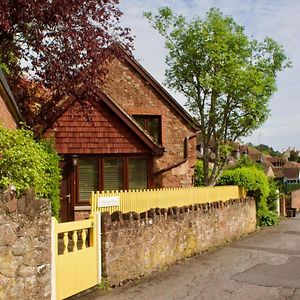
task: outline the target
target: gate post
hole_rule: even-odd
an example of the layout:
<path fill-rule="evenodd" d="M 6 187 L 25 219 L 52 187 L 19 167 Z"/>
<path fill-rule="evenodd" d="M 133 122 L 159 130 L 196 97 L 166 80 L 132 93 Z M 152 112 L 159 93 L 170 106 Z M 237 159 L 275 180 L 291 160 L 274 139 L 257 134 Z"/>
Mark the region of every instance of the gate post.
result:
<path fill-rule="evenodd" d="M 57 268 L 56 267 L 58 251 L 58 247 L 57 232 L 56 228 L 58 223 L 55 217 L 52 217 L 51 228 L 51 257 L 51 300 L 55 300 L 57 299 L 56 295 L 57 297 L 56 287 L 57 289 L 56 272 Z"/>
<path fill-rule="evenodd" d="M 101 212 L 98 211 L 94 213 L 95 223 L 95 231 L 97 247 L 97 255 L 98 273 L 98 283 L 102 282 L 101 281 L 102 273 L 102 268 L 101 249 L 101 233 L 102 235 L 101 228 Z"/>

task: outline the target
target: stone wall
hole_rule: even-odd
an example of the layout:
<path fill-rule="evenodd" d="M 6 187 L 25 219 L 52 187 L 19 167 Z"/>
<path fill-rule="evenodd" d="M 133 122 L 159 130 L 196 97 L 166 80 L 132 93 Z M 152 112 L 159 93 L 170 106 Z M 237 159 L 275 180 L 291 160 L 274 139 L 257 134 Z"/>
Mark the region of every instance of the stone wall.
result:
<path fill-rule="evenodd" d="M 238 238 L 255 230 L 256 224 L 256 211 L 255 202 L 251 197 L 223 202 L 216 202 L 209 204 L 198 204 L 187 207 L 175 207 L 167 209 L 152 209 L 143 214 L 131 213 L 123 214 L 117 211 L 111 215 L 107 213 L 102 213 L 102 252 L 103 274 L 107 278 L 111 285 L 117 285 L 123 282 L 161 269 L 179 260 L 224 244 Z"/>
<path fill-rule="evenodd" d="M 0 299 L 51 299 L 51 208 L 48 200 L 40 199 L 35 199 L 33 192 L 29 191 L 21 199 L 15 199 L 13 191 L 9 190 L 5 192 L 0 191 L 0 293 Z"/>
<path fill-rule="evenodd" d="M 294 208 L 300 209 L 300 190 L 294 190 L 296 191 L 292 191 L 291 194 L 291 207 Z"/>
<path fill-rule="evenodd" d="M 143 78 L 126 62 L 115 59 L 110 63 L 104 87 L 104 92 L 108 95 L 121 107 L 130 115 L 156 115 L 161 116 L 162 144 L 165 150 L 164 155 L 153 160 L 153 173 L 174 164 L 182 160 L 184 155 L 184 139 L 189 136 L 195 133 L 195 130 L 191 128 L 191 124 L 176 112 L 172 106 L 166 102 L 160 94 L 152 87 L 150 83 Z M 193 186 L 194 167 L 196 162 L 196 138 L 189 139 L 189 155 L 185 163 L 162 174 L 157 175 L 151 179 L 151 188 L 170 187 L 185 187 Z"/>
<path fill-rule="evenodd" d="M 1 111 L 0 118 L 0 124 L 5 126 L 4 127 L 15 129 L 17 126 L 16 122 L 7 105 L 4 99 L 0 96 L 0 113 Z M 1 92 L 1 87 L 0 90 Z"/>

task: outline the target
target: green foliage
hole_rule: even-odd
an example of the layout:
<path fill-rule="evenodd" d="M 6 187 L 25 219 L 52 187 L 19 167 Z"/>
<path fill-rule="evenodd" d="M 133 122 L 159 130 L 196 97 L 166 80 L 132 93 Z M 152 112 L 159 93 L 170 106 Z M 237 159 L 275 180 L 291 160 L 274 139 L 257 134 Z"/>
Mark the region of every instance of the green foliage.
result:
<path fill-rule="evenodd" d="M 184 94 L 187 99 L 187 106 L 193 114 L 200 125 L 202 137 L 205 185 L 212 185 L 220 175 L 230 154 L 224 151 L 224 146 L 236 141 L 240 138 L 248 135 L 261 126 L 269 115 L 269 100 L 276 89 L 276 75 L 286 67 L 290 66 L 282 47 L 270 38 L 266 38 L 261 42 L 251 39 L 245 35 L 244 28 L 236 23 L 232 17 L 223 15 L 219 10 L 214 8 L 208 11 L 205 20 L 198 17 L 188 21 L 181 15 L 175 15 L 169 7 L 163 7 L 158 10 L 158 14 L 154 16 L 149 12 L 143 14 L 151 24 L 165 39 L 165 45 L 168 51 L 166 59 L 167 66 L 166 75 L 166 82 L 168 86 Z M 209 155 L 211 144 L 215 155 L 212 162 L 214 165 L 209 175 Z"/>
<path fill-rule="evenodd" d="M 219 185 L 238 185 L 244 187 L 247 191 L 248 195 L 253 197 L 256 199 L 257 207 L 257 211 L 258 223 L 260 226 L 273 225 L 277 223 L 278 219 L 276 215 L 273 210 L 274 208 L 274 199 L 273 197 L 276 189 L 276 185 L 270 182 L 264 172 L 255 166 L 250 166 L 246 167 L 242 167 L 231 170 L 225 170 L 220 178 L 218 182 Z M 273 204 L 269 208 L 268 204 Z"/>
<path fill-rule="evenodd" d="M 299 152 L 300 151 L 291 150 L 290 153 L 290 155 L 288 159 L 289 161 L 293 161 L 298 162 L 300 161 Z"/>
<path fill-rule="evenodd" d="M 112 289 L 108 280 L 108 279 L 103 277 L 101 280 L 102 281 L 98 284 L 98 288 L 101 290 L 110 292 Z"/>
<path fill-rule="evenodd" d="M 17 195 L 19 195 L 29 188 L 33 188 L 38 197 L 50 198 L 52 206 L 52 214 L 58 218 L 60 202 L 59 196 L 60 192 L 60 183 L 61 177 L 59 165 L 59 157 L 53 149 L 51 141 L 47 141 L 43 140 L 39 141 L 35 141 L 32 132 L 25 129 L 11 130 L 0 126 L 0 187 L 5 188 L 9 185 L 14 185 L 16 188 Z"/>
<path fill-rule="evenodd" d="M 259 225 L 262 226 L 271 226 L 275 225 L 279 222 L 279 218 L 277 214 L 275 212 L 271 211 L 266 207 L 262 207 L 262 208 L 258 210 L 257 215 L 259 221 Z"/>
<path fill-rule="evenodd" d="M 267 177 L 262 170 L 260 170 L 254 166 L 252 167 L 244 167 L 238 168 L 231 170 L 225 170 L 220 178 L 218 182 L 219 185 L 233 185 L 231 184 L 238 185 L 244 187 L 247 191 L 249 195 L 259 197 L 260 200 L 264 199 L 265 201 L 268 196 L 270 191 Z"/>
<path fill-rule="evenodd" d="M 0 69 L 5 73 L 3 74 L 7 74 L 5 75 L 9 74 L 9 70 L 7 66 L 3 63 L 2 63 L 0 59 Z"/>
<path fill-rule="evenodd" d="M 256 162 L 251 161 L 247 155 L 241 155 L 238 161 L 237 162 L 236 166 L 234 166 L 234 168 L 251 167 L 255 167 L 260 168 Z"/>
<path fill-rule="evenodd" d="M 273 157 L 281 157 L 282 155 L 279 151 L 275 151 L 272 147 L 268 147 L 270 146 L 264 144 L 260 144 L 256 146 L 252 145 L 254 144 L 249 143 L 249 147 L 250 146 L 266 154 L 268 154 L 272 156 Z"/>
<path fill-rule="evenodd" d="M 268 178 L 269 187 L 270 191 L 269 194 L 267 198 L 267 205 L 269 210 L 275 213 L 277 210 L 277 203 L 279 195 L 279 188 L 276 182 L 272 178 Z"/>
<path fill-rule="evenodd" d="M 288 184 L 284 184 L 282 187 L 284 193 L 286 194 L 290 194 L 292 191 L 300 189 L 300 183 L 290 183 Z"/>
<path fill-rule="evenodd" d="M 199 186 L 204 186 L 204 178 L 203 161 L 201 160 L 197 160 L 194 171 L 194 186 L 198 187 Z"/>

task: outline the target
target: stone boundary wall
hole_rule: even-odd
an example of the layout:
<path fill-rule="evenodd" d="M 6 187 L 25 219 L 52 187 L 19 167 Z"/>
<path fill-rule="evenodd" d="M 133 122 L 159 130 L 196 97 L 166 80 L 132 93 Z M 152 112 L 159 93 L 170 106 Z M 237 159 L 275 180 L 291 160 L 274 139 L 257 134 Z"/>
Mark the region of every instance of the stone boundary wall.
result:
<path fill-rule="evenodd" d="M 224 244 L 254 231 L 256 227 L 256 208 L 254 199 L 250 197 L 222 202 L 218 202 L 180 207 L 174 207 L 166 209 L 152 209 L 144 213 L 126 213 L 116 212 L 111 215 L 107 213 L 102 213 L 102 259 L 103 275 L 112 286 L 118 285 L 125 281 L 139 277 L 161 269 L 177 261 L 196 254 Z"/>
<path fill-rule="evenodd" d="M 298 189 L 299 190 L 295 190 L 291 192 L 291 207 L 294 208 L 300 209 L 300 190 Z"/>
<path fill-rule="evenodd" d="M 6 192 L 0 191 L 0 299 L 51 299 L 51 210 L 50 201 L 43 199 L 35 199 L 33 191 L 28 191 L 25 195 L 19 199 L 15 199 L 14 192 L 9 189 Z"/>

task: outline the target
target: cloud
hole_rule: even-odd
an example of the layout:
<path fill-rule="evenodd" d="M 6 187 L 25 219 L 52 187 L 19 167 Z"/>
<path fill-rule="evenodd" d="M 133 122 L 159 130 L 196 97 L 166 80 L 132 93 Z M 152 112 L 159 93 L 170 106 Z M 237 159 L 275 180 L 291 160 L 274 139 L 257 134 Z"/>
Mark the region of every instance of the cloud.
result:
<path fill-rule="evenodd" d="M 246 140 L 268 144 L 278 149 L 294 146 L 300 149 L 300 140 L 298 136 L 300 132 L 300 112 L 298 98 L 300 91 L 299 77 L 300 69 L 300 41 L 298 32 L 300 27 L 300 1 L 288 0 L 170 0 L 164 1 L 122 0 L 119 6 L 124 13 L 123 23 L 132 29 L 133 33 L 136 37 L 134 55 L 140 62 L 161 84 L 164 80 L 165 62 L 166 51 L 164 47 L 164 40 L 155 30 L 151 28 L 147 21 L 142 15 L 143 11 L 151 11 L 155 14 L 160 6 L 170 6 L 177 13 L 190 18 L 197 16 L 204 17 L 206 12 L 212 7 L 217 7 L 225 14 L 232 15 L 238 24 L 245 26 L 246 35 L 261 40 L 265 37 L 270 37 L 282 44 L 287 54 L 293 62 L 293 69 L 286 70 L 278 76 L 278 91 L 272 98 L 270 104 L 272 115 L 263 127 Z M 171 91 L 172 95 L 183 105 L 185 101 L 184 97 Z"/>

